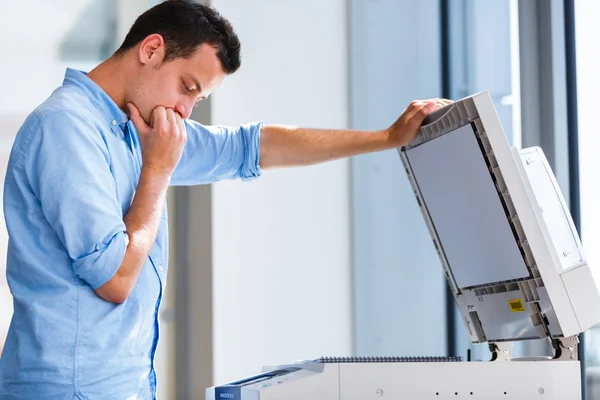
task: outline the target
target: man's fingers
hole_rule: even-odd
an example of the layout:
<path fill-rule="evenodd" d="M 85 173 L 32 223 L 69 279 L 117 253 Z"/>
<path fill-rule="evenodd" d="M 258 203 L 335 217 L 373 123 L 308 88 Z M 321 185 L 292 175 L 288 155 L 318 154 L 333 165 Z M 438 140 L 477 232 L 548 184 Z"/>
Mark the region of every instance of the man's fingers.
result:
<path fill-rule="evenodd" d="M 424 106 L 428 105 L 431 101 L 430 101 L 416 100 L 418 101 L 413 101 L 405 111 L 403 115 L 405 121 L 410 121 Z"/>
<path fill-rule="evenodd" d="M 447 99 L 441 98 L 435 98 L 428 100 L 416 100 L 412 102 L 407 109 L 404 114 L 405 120 L 408 121 L 412 120 L 414 117 L 418 116 L 419 123 L 430 113 L 453 103 L 453 101 Z M 430 107 L 432 108 L 425 108 Z"/>
<path fill-rule="evenodd" d="M 170 122 L 175 122 L 176 118 L 175 117 L 175 113 L 173 109 L 171 108 L 167 108 L 166 111 L 167 120 Z"/>
<path fill-rule="evenodd" d="M 167 114 L 166 110 L 163 106 L 159 106 L 154 109 L 152 114 L 153 120 L 153 128 L 161 127 L 165 128 L 164 127 L 168 126 Z"/>
<path fill-rule="evenodd" d="M 168 122 L 171 127 L 177 127 L 178 125 L 177 120 L 176 113 L 172 108 L 168 108 L 167 110 L 166 108 L 166 115 Z"/>
<path fill-rule="evenodd" d="M 130 117 L 139 133 L 145 133 L 153 129 L 157 132 L 165 131 L 176 132 L 172 129 L 177 129 L 185 135 L 185 125 L 182 116 L 176 111 L 170 108 L 166 108 L 162 106 L 157 106 L 152 112 L 150 125 L 146 124 L 139 111 L 135 105 L 131 103 L 126 103 L 130 114 Z"/>
<path fill-rule="evenodd" d="M 186 132 L 184 124 L 183 119 L 178 111 L 169 108 L 167 111 L 167 116 L 169 123 L 170 128 L 171 126 L 173 136 L 177 138 L 182 139 L 185 141 L 186 137 Z"/>
<path fill-rule="evenodd" d="M 150 129 L 150 128 L 146 123 L 142 117 L 137 107 L 132 103 L 127 103 L 128 111 L 129 109 L 130 118 L 134 124 L 138 132 L 142 132 L 143 133 Z"/>
<path fill-rule="evenodd" d="M 187 134 L 184 120 L 179 113 L 176 113 L 177 119 L 178 124 L 180 128 L 180 132 L 185 136 L 187 136 Z"/>
<path fill-rule="evenodd" d="M 409 120 L 409 123 L 415 126 L 420 126 L 425 118 L 433 111 L 440 108 L 435 101 L 429 101 L 418 109 Z"/>
<path fill-rule="evenodd" d="M 436 98 L 435 101 L 443 107 L 449 105 L 453 103 L 453 101 L 448 99 L 442 98 Z"/>
<path fill-rule="evenodd" d="M 440 99 L 441 100 L 436 100 L 435 103 L 436 107 L 435 107 L 434 111 L 444 107 L 448 104 Z"/>

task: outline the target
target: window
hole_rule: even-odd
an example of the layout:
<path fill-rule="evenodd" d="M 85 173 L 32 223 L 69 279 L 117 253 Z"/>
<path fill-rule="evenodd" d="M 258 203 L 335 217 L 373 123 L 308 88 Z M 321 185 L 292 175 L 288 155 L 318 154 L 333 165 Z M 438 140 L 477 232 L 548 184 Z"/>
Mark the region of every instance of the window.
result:
<path fill-rule="evenodd" d="M 597 55 L 597 20 L 600 15 L 600 3 L 588 1 L 581 2 L 575 1 L 575 24 L 577 76 L 577 91 L 579 154 L 581 213 L 581 234 L 587 260 L 594 270 L 600 270 L 600 248 L 598 244 L 600 237 L 600 187 L 598 179 L 598 174 L 600 170 L 600 159 L 597 153 L 600 147 L 600 138 L 598 131 L 596 98 L 600 89 L 596 59 Z M 600 398 L 600 325 L 585 333 L 585 347 L 586 375 L 588 386 L 587 399 Z"/>

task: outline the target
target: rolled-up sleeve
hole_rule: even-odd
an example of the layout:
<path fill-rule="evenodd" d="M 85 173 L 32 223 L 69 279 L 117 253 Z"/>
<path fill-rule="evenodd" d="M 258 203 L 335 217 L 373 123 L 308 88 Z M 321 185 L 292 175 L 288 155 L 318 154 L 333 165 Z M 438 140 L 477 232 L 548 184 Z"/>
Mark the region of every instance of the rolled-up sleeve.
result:
<path fill-rule="evenodd" d="M 237 127 L 217 126 L 204 126 L 194 121 L 186 120 L 187 141 L 180 161 L 172 176 L 171 185 L 192 185 L 210 183 L 225 179 L 235 179 L 250 180 L 258 177 L 262 174 L 259 165 L 260 151 L 260 133 L 262 126 L 262 121 L 243 125 Z"/>
<path fill-rule="evenodd" d="M 63 244 L 71 260 L 75 274 L 95 289 L 109 281 L 116 273 L 123 259 L 127 244 L 127 237 L 121 208 L 117 198 L 114 179 L 110 171 L 110 159 L 102 136 L 89 121 L 74 112 L 62 111 L 48 116 L 42 120 L 37 131 L 33 134 L 24 165 L 32 189 L 39 200 L 43 214 Z"/>

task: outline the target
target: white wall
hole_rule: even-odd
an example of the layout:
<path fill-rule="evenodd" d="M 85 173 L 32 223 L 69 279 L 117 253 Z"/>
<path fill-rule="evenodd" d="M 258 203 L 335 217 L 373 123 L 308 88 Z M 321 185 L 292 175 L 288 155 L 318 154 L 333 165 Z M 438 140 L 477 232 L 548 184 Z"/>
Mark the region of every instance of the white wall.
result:
<path fill-rule="evenodd" d="M 88 6 L 91 0 L 60 0 L 49 2 L 41 0 L 35 0 L 26 2 L 18 2 L 0 1 L 0 33 L 7 39 L 0 42 L 0 51 L 2 55 L 0 65 L 0 114 L 12 116 L 23 120 L 29 112 L 48 97 L 55 88 L 61 84 L 66 64 L 60 62 L 58 50 L 61 42 L 75 21 Z"/>
<path fill-rule="evenodd" d="M 350 240 L 350 180 L 348 159 L 312 167 L 265 172 L 262 178 L 251 183 L 223 182 L 215 185 L 213 192 L 214 320 L 214 383 L 220 383 L 258 372 L 263 365 L 284 363 L 325 355 L 347 355 L 351 353 Z M 212 124 L 237 124 L 255 120 L 323 128 L 346 128 L 348 123 L 347 24 L 346 0 L 254 0 L 215 0 L 211 3 L 233 23 L 242 41 L 243 63 L 240 71 L 228 79 L 212 98 Z"/>

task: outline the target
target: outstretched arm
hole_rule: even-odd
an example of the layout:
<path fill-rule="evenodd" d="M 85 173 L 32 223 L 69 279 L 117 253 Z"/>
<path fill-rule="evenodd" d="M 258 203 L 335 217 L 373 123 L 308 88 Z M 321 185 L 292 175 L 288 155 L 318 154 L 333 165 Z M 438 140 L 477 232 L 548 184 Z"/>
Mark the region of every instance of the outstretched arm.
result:
<path fill-rule="evenodd" d="M 262 127 L 260 143 L 260 165 L 262 169 L 309 165 L 356 155 L 400 147 L 409 143 L 416 135 L 425 117 L 437 109 L 451 103 L 448 99 L 433 99 L 424 101 L 413 101 L 396 122 L 386 129 L 377 131 L 333 130 L 301 128 L 281 125 L 266 125 Z"/>

